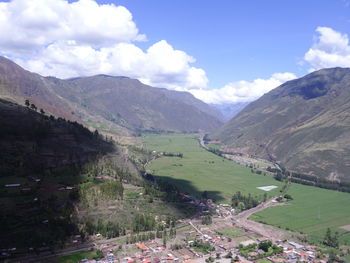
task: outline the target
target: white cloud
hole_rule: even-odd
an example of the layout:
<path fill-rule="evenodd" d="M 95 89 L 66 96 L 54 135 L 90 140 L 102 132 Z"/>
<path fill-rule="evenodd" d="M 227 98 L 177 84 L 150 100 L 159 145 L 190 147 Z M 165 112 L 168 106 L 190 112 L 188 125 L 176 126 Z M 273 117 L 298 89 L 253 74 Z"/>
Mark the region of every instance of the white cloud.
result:
<path fill-rule="evenodd" d="M 122 75 L 137 78 L 148 84 L 161 87 L 176 89 L 206 88 L 208 81 L 204 70 L 191 66 L 195 59 L 183 51 L 174 49 L 170 44 L 163 40 L 153 44 L 145 51 L 139 48 L 134 42 L 146 40 L 145 35 L 140 34 L 137 27 L 132 18 L 132 14 L 124 7 L 112 4 L 106 5 L 99 4 L 92 0 L 79 0 L 70 4 L 67 0 L 13 0 L 9 3 L 5 2 L 0 3 L 0 54 L 5 55 L 27 69 L 43 75 L 49 75 L 63 78 L 101 74 Z"/>
<path fill-rule="evenodd" d="M 208 103 L 220 104 L 224 103 L 228 103 L 247 102 L 252 101 L 258 98 L 264 94 L 277 87 L 285 82 L 296 78 L 295 74 L 286 72 L 287 73 L 276 73 L 272 75 L 269 79 L 256 79 L 250 82 L 244 80 L 227 84 L 223 88 L 210 90 L 190 90 L 190 92 L 196 97 Z"/>
<path fill-rule="evenodd" d="M 304 56 L 304 60 L 310 64 L 312 68 L 311 70 L 315 70 L 323 68 L 336 67 L 350 67 L 350 49 L 348 35 L 340 33 L 328 27 L 319 27 L 315 30 L 319 33 L 317 40 Z"/>

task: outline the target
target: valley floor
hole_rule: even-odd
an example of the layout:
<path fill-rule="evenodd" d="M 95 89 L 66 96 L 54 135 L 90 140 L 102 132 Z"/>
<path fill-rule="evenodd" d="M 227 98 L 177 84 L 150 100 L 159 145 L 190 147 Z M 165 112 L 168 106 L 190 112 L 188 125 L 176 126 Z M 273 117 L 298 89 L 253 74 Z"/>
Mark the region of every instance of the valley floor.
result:
<path fill-rule="evenodd" d="M 203 191 L 207 191 L 209 196 L 220 203 L 228 202 L 231 196 L 237 191 L 259 196 L 265 193 L 256 187 L 275 185 L 279 187 L 266 193 L 270 196 L 279 194 L 281 183 L 269 175 L 252 173 L 252 169 L 235 163 L 231 161 L 213 154 L 203 149 L 198 142 L 198 135 L 147 135 L 144 139 L 144 147 L 160 152 L 183 152 L 183 158 L 167 157 L 161 157 L 152 162 L 148 168 L 149 171 L 160 179 L 171 181 L 183 191 L 199 197 Z M 345 227 L 350 224 L 350 194 L 292 183 L 288 192 L 294 199 L 284 206 L 272 207 L 251 216 L 253 220 L 278 227 L 282 229 L 291 230 L 308 235 L 311 242 L 319 242 L 323 240 L 327 228 L 340 233 L 340 244 L 350 244 L 350 232 Z"/>

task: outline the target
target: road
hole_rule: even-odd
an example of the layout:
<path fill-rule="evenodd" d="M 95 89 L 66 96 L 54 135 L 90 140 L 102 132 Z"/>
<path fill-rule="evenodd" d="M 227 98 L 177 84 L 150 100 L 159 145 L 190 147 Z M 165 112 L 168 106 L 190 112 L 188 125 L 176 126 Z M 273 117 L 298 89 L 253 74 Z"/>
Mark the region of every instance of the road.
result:
<path fill-rule="evenodd" d="M 283 205 L 283 203 L 279 203 L 273 198 L 251 209 L 242 212 L 236 216 L 234 216 L 234 222 L 236 226 L 246 229 L 273 241 L 284 239 L 288 237 L 288 232 L 272 226 L 267 225 L 257 222 L 250 220 L 249 217 L 253 214 L 263 210 L 269 207 Z"/>

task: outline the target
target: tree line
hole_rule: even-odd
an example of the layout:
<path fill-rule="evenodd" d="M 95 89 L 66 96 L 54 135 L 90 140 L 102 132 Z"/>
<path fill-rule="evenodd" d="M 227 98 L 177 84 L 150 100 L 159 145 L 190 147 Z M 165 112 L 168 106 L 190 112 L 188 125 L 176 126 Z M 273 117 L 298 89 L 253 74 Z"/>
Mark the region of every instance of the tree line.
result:
<path fill-rule="evenodd" d="M 231 201 L 232 207 L 240 211 L 247 210 L 252 208 L 255 207 L 260 204 L 260 198 L 256 197 L 254 197 L 249 193 L 247 196 L 242 194 L 240 191 L 238 191 L 232 196 Z M 265 201 L 267 197 L 268 196 L 264 196 Z"/>
<path fill-rule="evenodd" d="M 274 178 L 279 181 L 282 181 L 287 178 L 292 182 L 305 185 L 315 186 L 321 188 L 340 191 L 342 192 L 346 192 L 350 193 L 350 183 L 346 182 L 339 182 L 327 180 L 327 179 L 305 174 L 294 172 L 289 171 L 282 167 L 281 170 L 274 168 L 269 167 L 266 169 L 270 172 L 275 173 Z"/>

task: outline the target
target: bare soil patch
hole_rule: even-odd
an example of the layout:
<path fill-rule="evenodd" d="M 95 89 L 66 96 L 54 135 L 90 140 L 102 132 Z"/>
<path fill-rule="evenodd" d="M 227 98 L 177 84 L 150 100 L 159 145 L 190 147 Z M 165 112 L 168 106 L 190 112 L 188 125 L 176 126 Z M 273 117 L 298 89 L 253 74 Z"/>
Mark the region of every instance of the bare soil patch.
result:
<path fill-rule="evenodd" d="M 342 226 L 339 228 L 347 231 L 350 231 L 350 225 L 344 225 L 346 226 Z"/>

